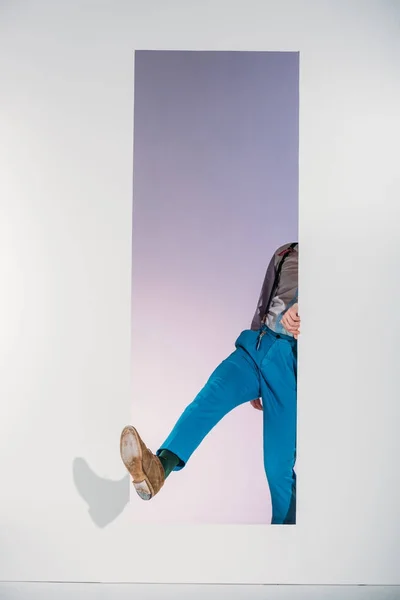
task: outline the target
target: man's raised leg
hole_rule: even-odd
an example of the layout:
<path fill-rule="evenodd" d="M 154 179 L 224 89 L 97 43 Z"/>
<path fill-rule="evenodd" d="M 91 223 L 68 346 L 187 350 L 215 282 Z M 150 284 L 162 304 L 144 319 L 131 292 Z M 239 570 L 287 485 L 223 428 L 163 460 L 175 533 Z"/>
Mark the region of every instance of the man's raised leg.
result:
<path fill-rule="evenodd" d="M 219 365 L 195 399 L 184 411 L 168 437 L 155 455 L 147 448 L 136 430 L 132 427 L 125 428 L 121 436 L 121 455 L 124 463 L 132 477 L 135 488 L 141 498 L 147 500 L 153 497 L 163 486 L 166 476 L 172 470 L 179 470 L 183 468 L 192 454 L 215 425 L 229 412 L 236 407 L 257 398 L 260 392 L 259 372 L 253 360 L 242 347 L 238 347 L 235 351 Z"/>

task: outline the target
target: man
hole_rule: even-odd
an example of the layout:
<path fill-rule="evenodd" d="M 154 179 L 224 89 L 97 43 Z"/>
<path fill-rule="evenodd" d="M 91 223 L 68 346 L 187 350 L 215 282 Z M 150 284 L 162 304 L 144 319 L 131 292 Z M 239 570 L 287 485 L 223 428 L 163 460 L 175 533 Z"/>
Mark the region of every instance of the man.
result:
<path fill-rule="evenodd" d="M 294 471 L 296 448 L 297 378 L 297 341 L 300 331 L 300 319 L 298 315 L 298 243 L 284 245 L 276 251 L 268 267 L 255 314 L 250 329 L 242 332 L 235 344 L 236 350 L 220 364 L 192 403 L 186 408 L 170 434 L 155 455 L 146 447 L 135 428 L 127 426 L 121 434 L 120 448 L 122 460 L 133 479 L 133 484 L 141 499 L 149 500 L 160 491 L 170 473 L 182 469 L 187 463 L 190 457 L 213 427 L 230 411 L 241 404 L 248 402 L 255 408 L 263 411 L 264 463 L 272 500 L 272 524 L 294 524 L 296 515 L 296 476 Z"/>

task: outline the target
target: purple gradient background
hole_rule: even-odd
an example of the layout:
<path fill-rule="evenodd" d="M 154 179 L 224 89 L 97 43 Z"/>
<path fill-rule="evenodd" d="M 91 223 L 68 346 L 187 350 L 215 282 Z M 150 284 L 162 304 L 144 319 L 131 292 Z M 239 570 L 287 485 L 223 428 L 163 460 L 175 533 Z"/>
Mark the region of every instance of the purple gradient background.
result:
<path fill-rule="evenodd" d="M 241 330 L 248 328 L 253 315 L 267 264 L 277 246 L 298 239 L 298 157 L 299 53 L 258 52 L 200 52 L 138 51 L 135 55 L 134 207 L 133 216 L 133 421 L 153 451 L 162 443 L 182 411 L 204 384 L 213 370 L 234 349 L 234 342 Z M 163 491 L 148 504 L 134 498 L 133 521 L 155 523 L 259 524 L 269 522 L 271 513 L 269 492 L 263 468 L 261 414 L 246 404 L 232 412 L 211 432 L 183 471 L 172 474 Z"/>

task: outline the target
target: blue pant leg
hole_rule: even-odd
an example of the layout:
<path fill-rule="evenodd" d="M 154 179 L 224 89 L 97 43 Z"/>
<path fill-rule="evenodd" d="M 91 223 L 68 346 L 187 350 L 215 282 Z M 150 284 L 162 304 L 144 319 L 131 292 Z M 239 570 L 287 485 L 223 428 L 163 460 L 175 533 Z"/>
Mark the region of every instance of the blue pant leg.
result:
<path fill-rule="evenodd" d="M 158 453 L 162 450 L 168 450 L 180 458 L 181 462 L 176 470 L 180 469 L 186 464 L 190 457 L 213 427 L 229 412 L 236 407 L 260 396 L 260 380 L 259 371 L 254 361 L 242 347 L 238 346 L 236 350 L 225 360 L 219 365 L 195 399 L 185 410 L 179 419 L 168 437 L 159 449 Z"/>
<path fill-rule="evenodd" d="M 272 524 L 294 524 L 296 519 L 296 478 L 294 470 L 296 451 L 297 406 L 297 356 L 295 346 L 289 342 L 277 339 L 261 362 L 261 392 L 264 408 L 263 416 L 264 422 L 264 461 L 265 469 L 271 494 L 272 508 Z"/>

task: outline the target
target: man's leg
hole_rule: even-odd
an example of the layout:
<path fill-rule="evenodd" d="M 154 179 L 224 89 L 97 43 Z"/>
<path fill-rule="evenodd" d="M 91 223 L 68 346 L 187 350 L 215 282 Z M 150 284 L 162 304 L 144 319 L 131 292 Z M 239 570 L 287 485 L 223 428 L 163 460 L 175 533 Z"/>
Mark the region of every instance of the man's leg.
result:
<path fill-rule="evenodd" d="M 182 414 L 168 437 L 158 451 L 156 456 L 146 447 L 136 430 L 131 427 L 125 428 L 121 437 L 121 455 L 124 463 L 133 478 L 135 489 L 143 499 L 150 499 L 161 489 L 167 476 L 171 470 L 179 470 L 183 468 L 195 450 L 210 431 L 226 414 L 239 405 L 259 397 L 260 391 L 260 382 L 259 371 L 253 359 L 240 344 L 241 336 L 237 342 L 237 349 L 217 367 L 202 390 Z M 255 332 L 245 332 L 250 334 L 255 337 Z"/>
<path fill-rule="evenodd" d="M 188 461 L 191 456 L 206 436 L 225 415 L 236 407 L 257 398 L 260 392 L 260 385 L 259 372 L 253 360 L 242 347 L 237 347 L 236 351 L 220 364 L 211 376 L 206 384 L 194 400 L 184 411 L 166 440 L 160 447 L 158 454 L 168 451 L 180 458 L 179 463 L 174 470 L 180 470 Z"/>
<path fill-rule="evenodd" d="M 297 363 L 297 350 L 295 344 L 278 338 L 261 364 L 261 391 L 264 409 L 263 413 L 264 423 L 264 462 L 271 495 L 272 507 L 272 524 L 296 524 L 296 476 L 294 472 L 296 449 L 297 405 L 297 387 L 296 383 Z"/>

